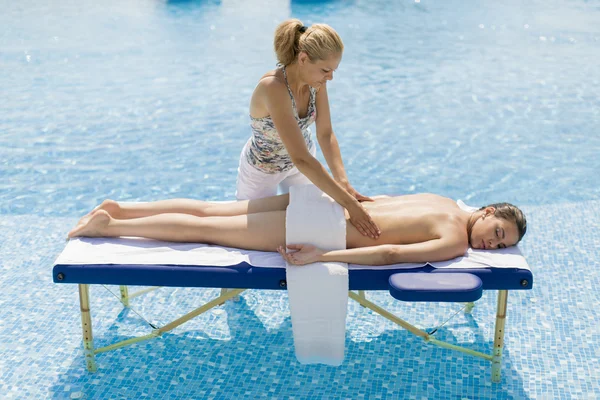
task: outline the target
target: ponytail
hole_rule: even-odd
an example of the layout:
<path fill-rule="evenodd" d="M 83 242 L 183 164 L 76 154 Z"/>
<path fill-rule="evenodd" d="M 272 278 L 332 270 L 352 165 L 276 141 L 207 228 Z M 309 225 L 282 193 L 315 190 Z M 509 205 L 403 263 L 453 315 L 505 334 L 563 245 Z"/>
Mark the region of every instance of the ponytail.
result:
<path fill-rule="evenodd" d="M 340 37 L 335 30 L 328 25 L 324 24 L 314 24 L 309 27 L 305 27 L 299 19 L 288 19 L 280 24 L 276 27 L 274 42 L 274 47 L 277 59 L 279 63 L 286 66 L 296 62 L 299 52 L 305 52 L 311 61 L 324 60 L 335 54 L 341 54 L 343 51 L 343 43 Z"/>

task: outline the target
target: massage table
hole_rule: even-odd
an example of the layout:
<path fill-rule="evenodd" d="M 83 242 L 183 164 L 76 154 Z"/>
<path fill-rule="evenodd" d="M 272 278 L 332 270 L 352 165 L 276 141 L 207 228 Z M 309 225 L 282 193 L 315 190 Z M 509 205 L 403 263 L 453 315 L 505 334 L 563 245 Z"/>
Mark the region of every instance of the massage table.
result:
<path fill-rule="evenodd" d="M 278 253 L 252 251 L 201 244 L 170 243 L 138 238 L 82 238 L 70 240 L 57 259 L 53 268 L 53 281 L 60 284 L 77 284 L 79 289 L 85 361 L 88 371 L 93 372 L 97 369 L 95 358 L 97 354 L 161 335 L 202 313 L 237 296 L 246 289 L 287 290 L 285 262 Z M 469 249 L 464 256 L 449 261 L 423 264 L 401 264 L 382 266 L 349 265 L 349 298 L 368 308 L 420 337 L 426 342 L 486 359 L 492 363 L 492 382 L 500 382 L 508 290 L 532 290 L 533 274 L 517 246 L 491 251 Z M 89 295 L 89 288 L 92 284 L 119 285 L 121 301 L 127 308 L 131 299 L 152 289 L 146 289 L 129 295 L 128 286 L 222 288 L 219 296 L 195 310 L 162 327 L 153 326 L 154 330 L 148 335 L 129 339 L 101 348 L 94 348 Z M 491 355 L 435 339 L 433 335 L 403 320 L 365 298 L 365 291 L 386 290 L 396 299 L 409 302 L 466 302 L 465 311 L 469 313 L 484 290 L 498 290 L 494 341 Z"/>

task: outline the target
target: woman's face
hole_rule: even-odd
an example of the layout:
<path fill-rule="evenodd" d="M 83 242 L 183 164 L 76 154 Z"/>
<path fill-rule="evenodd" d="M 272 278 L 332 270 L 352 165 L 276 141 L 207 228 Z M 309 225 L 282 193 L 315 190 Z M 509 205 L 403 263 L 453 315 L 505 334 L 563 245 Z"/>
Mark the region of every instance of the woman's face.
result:
<path fill-rule="evenodd" d="M 495 208 L 489 207 L 483 210 L 483 214 L 476 220 L 472 227 L 470 241 L 471 247 L 475 249 L 486 249 L 486 250 L 509 247 L 514 245 L 518 242 L 519 236 L 517 227 L 515 222 L 494 216 Z"/>
<path fill-rule="evenodd" d="M 313 62 L 306 53 L 302 52 L 299 56 L 299 63 L 302 70 L 303 80 L 308 83 L 312 87 L 316 89 L 322 86 L 328 81 L 333 79 L 333 73 L 338 67 L 342 57 L 341 53 L 330 56 L 327 60 L 317 60 Z"/>

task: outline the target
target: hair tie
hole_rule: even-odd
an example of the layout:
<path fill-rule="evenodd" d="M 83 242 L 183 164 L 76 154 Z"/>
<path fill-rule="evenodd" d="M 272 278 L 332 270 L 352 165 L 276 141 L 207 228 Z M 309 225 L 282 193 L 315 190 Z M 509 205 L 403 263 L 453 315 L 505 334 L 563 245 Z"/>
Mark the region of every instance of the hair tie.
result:
<path fill-rule="evenodd" d="M 299 28 L 299 32 L 303 33 L 307 31 L 306 30 L 309 28 L 306 26 L 302 26 Z"/>

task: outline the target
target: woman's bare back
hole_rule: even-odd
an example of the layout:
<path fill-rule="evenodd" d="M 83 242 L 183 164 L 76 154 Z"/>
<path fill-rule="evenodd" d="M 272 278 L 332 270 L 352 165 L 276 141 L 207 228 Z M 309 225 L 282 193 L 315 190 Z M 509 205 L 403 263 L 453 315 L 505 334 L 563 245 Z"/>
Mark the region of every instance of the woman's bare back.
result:
<path fill-rule="evenodd" d="M 376 240 L 361 234 L 349 221 L 346 228 L 347 240 L 347 248 L 364 247 L 386 244 L 406 244 L 422 242 L 434 239 L 439 236 L 440 227 L 446 223 L 455 225 L 461 213 L 459 208 L 453 200 L 433 194 L 417 194 L 375 199 L 375 202 L 366 202 L 362 203 L 381 230 L 381 236 Z M 349 217 L 346 211 L 347 222 Z M 466 236 L 466 224 L 464 231 Z"/>

